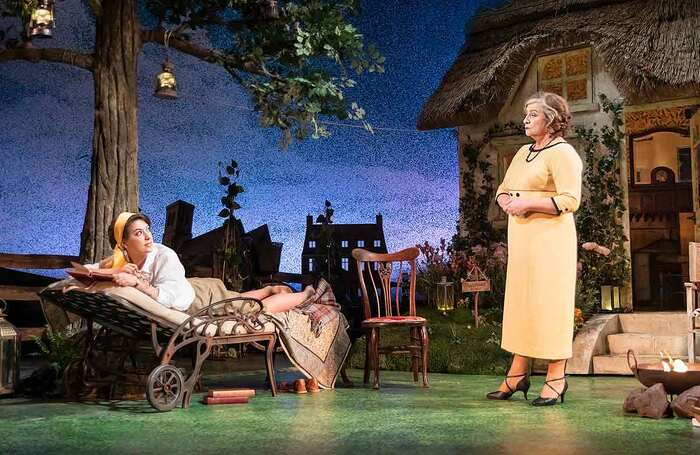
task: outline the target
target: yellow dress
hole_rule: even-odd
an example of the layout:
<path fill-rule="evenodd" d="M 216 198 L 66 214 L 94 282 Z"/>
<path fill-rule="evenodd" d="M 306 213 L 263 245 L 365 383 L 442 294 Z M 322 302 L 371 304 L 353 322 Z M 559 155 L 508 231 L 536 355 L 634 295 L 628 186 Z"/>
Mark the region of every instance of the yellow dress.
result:
<path fill-rule="evenodd" d="M 546 359 L 564 359 L 572 357 L 572 348 L 577 256 L 577 237 L 573 214 L 580 204 L 582 163 L 577 151 L 565 141 L 544 148 L 539 152 L 529 152 L 529 145 L 521 147 L 513 159 L 497 192 L 497 196 L 506 192 L 515 198 L 551 197 L 560 214 L 530 213 L 523 217 L 508 216 L 508 258 L 501 346 L 504 350 L 527 357 Z"/>

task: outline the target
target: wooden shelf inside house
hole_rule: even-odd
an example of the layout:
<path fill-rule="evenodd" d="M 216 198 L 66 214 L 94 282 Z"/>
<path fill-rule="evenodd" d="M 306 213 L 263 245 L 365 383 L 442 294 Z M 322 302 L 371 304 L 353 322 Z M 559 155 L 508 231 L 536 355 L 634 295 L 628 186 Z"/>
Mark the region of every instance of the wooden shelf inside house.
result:
<path fill-rule="evenodd" d="M 637 185 L 630 189 L 629 194 L 629 208 L 631 216 L 645 217 L 646 216 L 653 217 L 661 215 L 676 215 L 681 212 L 693 212 L 692 194 L 690 190 L 690 183 L 677 183 L 673 185 Z"/>

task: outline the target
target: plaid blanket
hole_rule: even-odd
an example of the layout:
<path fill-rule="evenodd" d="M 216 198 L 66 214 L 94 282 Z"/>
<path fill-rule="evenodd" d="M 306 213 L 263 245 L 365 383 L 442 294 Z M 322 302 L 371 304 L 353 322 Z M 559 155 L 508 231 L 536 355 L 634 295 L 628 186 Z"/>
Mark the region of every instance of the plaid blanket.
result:
<path fill-rule="evenodd" d="M 292 310 L 297 311 L 305 315 L 308 315 L 311 326 L 311 330 L 318 338 L 325 326 L 336 319 L 340 313 L 340 307 L 329 284 L 325 279 L 321 278 L 318 283 L 315 294 L 304 302 Z"/>

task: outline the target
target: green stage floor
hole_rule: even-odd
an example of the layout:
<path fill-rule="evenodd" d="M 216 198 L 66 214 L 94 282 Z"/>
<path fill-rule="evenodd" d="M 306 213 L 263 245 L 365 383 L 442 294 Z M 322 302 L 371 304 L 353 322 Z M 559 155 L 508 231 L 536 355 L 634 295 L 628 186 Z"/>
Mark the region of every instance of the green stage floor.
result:
<path fill-rule="evenodd" d="M 155 413 L 145 401 L 131 401 L 88 403 L 32 401 L 12 398 L 0 400 L 0 453 L 135 453 L 211 453 L 234 454 L 289 453 L 296 454 L 329 453 L 365 454 L 374 453 L 508 453 L 577 454 L 700 453 L 700 428 L 692 428 L 690 420 L 677 418 L 657 421 L 624 414 L 621 406 L 627 392 L 638 385 L 634 379 L 622 377 L 572 377 L 565 404 L 549 408 L 534 408 L 522 399 L 522 394 L 508 402 L 488 402 L 483 395 L 498 385 L 499 377 L 431 374 L 431 389 L 413 386 L 408 373 L 382 372 L 382 391 L 358 387 L 303 395 L 283 394 L 274 399 L 267 391 L 260 390 L 250 403 L 242 405 L 206 406 L 200 403 L 201 395 L 195 395 L 191 409 Z M 263 371 L 208 375 L 205 386 L 262 386 Z M 536 396 L 543 378 L 535 376 L 531 396 Z M 350 371 L 352 379 L 360 381 L 361 371 Z M 282 379 L 292 378 L 293 372 L 280 371 Z"/>

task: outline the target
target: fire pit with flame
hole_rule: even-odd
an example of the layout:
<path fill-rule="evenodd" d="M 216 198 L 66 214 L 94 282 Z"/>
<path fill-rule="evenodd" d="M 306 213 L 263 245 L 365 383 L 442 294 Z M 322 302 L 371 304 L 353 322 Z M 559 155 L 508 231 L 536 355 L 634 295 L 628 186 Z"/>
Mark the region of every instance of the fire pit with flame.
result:
<path fill-rule="evenodd" d="M 661 361 L 657 363 L 643 364 L 638 364 L 635 354 L 632 350 L 628 350 L 627 355 L 628 364 L 637 379 L 645 386 L 650 387 L 658 383 L 662 383 L 667 393 L 674 395 L 679 394 L 692 387 L 700 384 L 700 364 L 687 364 L 679 359 L 673 359 L 669 356 L 662 355 Z M 631 363 L 633 358 L 634 364 Z M 668 357 L 668 361 L 664 358 Z"/>

